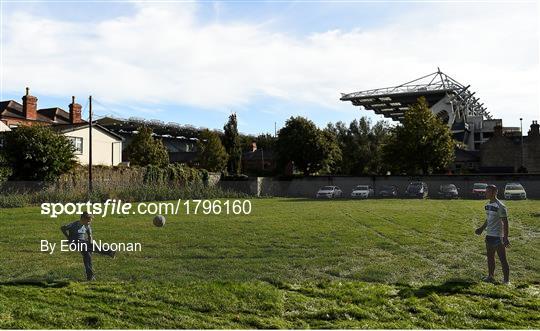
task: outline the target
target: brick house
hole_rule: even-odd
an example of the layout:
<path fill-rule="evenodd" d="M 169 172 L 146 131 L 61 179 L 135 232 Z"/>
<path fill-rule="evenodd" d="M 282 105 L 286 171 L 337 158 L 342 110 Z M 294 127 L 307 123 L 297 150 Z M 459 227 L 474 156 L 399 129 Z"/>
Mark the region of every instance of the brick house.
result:
<path fill-rule="evenodd" d="M 514 135 L 504 135 L 501 126 L 495 127 L 494 136 L 480 146 L 480 172 L 519 172 L 522 165 L 527 173 L 540 173 L 540 125 L 534 120 L 527 135 L 523 137 Z M 523 147 L 521 145 L 523 140 Z"/>
<path fill-rule="evenodd" d="M 75 98 L 72 96 L 72 102 L 69 106 L 69 112 L 57 107 L 51 108 L 38 109 L 37 104 L 38 98 L 29 94 L 29 88 L 26 88 L 26 93 L 22 98 L 22 104 L 13 100 L 9 100 L 0 102 L 0 120 L 5 123 L 8 127 L 13 128 L 22 125 L 41 125 L 68 124 L 73 124 L 86 123 L 81 117 L 82 109 L 81 105 L 75 102 Z"/>
<path fill-rule="evenodd" d="M 15 129 L 19 126 L 28 125 L 46 125 L 69 138 L 75 148 L 75 156 L 79 163 L 84 165 L 89 163 L 89 122 L 82 120 L 82 106 L 75 102 L 75 97 L 72 97 L 68 112 L 58 107 L 38 109 L 37 103 L 38 98 L 29 94 L 29 88 L 26 88 L 26 93 L 22 98 L 22 104 L 14 100 L 0 101 L 0 123 L 10 129 Z M 110 165 L 118 165 L 122 160 L 122 148 L 123 138 L 99 125 L 93 124 L 92 153 L 93 164 Z"/>

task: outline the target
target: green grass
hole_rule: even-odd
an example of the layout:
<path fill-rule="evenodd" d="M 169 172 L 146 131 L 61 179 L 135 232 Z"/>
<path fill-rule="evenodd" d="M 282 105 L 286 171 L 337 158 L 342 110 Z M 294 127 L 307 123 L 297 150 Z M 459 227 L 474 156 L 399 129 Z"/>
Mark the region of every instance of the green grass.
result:
<path fill-rule="evenodd" d="M 95 238 L 110 242 L 142 242 L 142 252 L 122 253 L 114 260 L 98 255 L 93 259 L 99 281 L 85 284 L 81 257 L 77 253 L 57 252 L 51 255 L 39 252 L 39 240 L 60 241 L 59 226 L 72 220 L 69 216 L 51 220 L 39 214 L 39 208 L 2 209 L 0 216 L 0 328 L 415 328 L 540 328 L 540 236 L 540 201 L 509 201 L 511 248 L 508 252 L 513 286 L 483 284 L 478 281 L 486 272 L 483 240 L 472 232 L 484 219 L 483 201 L 385 200 L 359 201 L 318 201 L 277 199 L 253 199 L 252 215 L 245 216 L 220 216 L 194 215 L 168 216 L 165 228 L 153 228 L 150 216 L 109 217 L 94 220 Z M 500 268 L 497 264 L 496 277 L 501 278 Z"/>

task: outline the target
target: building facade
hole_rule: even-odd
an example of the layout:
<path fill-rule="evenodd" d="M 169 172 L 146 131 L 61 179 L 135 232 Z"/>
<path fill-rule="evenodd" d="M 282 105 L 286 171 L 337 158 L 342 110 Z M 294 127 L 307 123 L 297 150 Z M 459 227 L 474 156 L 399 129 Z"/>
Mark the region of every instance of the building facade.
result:
<path fill-rule="evenodd" d="M 90 133 L 89 122 L 82 120 L 82 106 L 75 102 L 74 96 L 68 107 L 69 111 L 67 112 L 58 107 L 39 109 L 37 104 L 38 98 L 29 94 L 29 88 L 26 88 L 26 93 L 22 98 L 22 103 L 13 100 L 9 100 L 0 102 L 0 131 L 15 129 L 20 126 L 37 125 L 45 125 L 62 134 L 69 138 L 75 148 L 75 156 L 79 163 L 83 165 L 89 164 L 89 157 Z M 94 124 L 92 132 L 92 164 L 99 165 L 115 166 L 122 162 L 122 152 L 123 138 L 101 126 Z"/>
<path fill-rule="evenodd" d="M 536 173 L 540 173 L 540 127 L 537 121 L 533 121 L 526 136 L 504 133 L 502 127 L 496 126 L 494 131 L 494 135 L 480 146 L 480 172 L 514 173 L 519 172 Z"/>

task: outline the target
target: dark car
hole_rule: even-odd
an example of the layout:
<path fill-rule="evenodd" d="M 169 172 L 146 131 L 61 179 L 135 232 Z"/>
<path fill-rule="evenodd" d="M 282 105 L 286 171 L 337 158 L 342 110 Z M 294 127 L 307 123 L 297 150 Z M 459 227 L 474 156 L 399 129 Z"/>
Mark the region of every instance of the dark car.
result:
<path fill-rule="evenodd" d="M 458 198 L 459 194 L 457 187 L 453 184 L 444 184 L 440 186 L 438 194 L 440 198 Z"/>
<path fill-rule="evenodd" d="M 428 185 L 424 182 L 411 182 L 408 186 L 405 192 L 405 196 L 407 197 L 416 198 L 426 198 L 428 195 Z"/>
<path fill-rule="evenodd" d="M 474 182 L 472 191 L 471 193 L 473 198 L 480 199 L 485 199 L 486 189 L 488 185 L 487 183 L 475 183 Z"/>
<path fill-rule="evenodd" d="M 397 197 L 398 193 L 396 186 L 392 185 L 383 185 L 379 191 L 378 194 L 379 197 L 388 197 L 392 198 Z"/>

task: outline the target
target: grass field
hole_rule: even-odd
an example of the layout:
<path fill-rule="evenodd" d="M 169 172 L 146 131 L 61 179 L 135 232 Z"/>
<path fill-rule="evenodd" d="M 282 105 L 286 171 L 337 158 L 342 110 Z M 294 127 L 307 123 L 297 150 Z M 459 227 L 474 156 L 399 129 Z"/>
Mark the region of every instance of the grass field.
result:
<path fill-rule="evenodd" d="M 540 328 L 540 201 L 509 201 L 511 248 L 508 252 L 513 286 L 486 284 L 479 282 L 486 272 L 483 238 L 472 233 L 484 220 L 483 201 L 387 200 L 355 201 L 346 200 L 320 201 L 275 198 L 253 200 L 252 214 L 247 216 L 217 216 L 195 215 L 169 216 L 165 228 L 154 228 L 149 216 L 110 217 L 95 220 L 93 226 L 96 239 L 111 242 L 142 242 L 142 252 L 122 253 L 115 260 L 102 256 L 93 256 L 98 281 L 86 283 L 79 253 L 58 252 L 51 254 L 39 252 L 39 240 L 59 241 L 63 239 L 58 227 L 74 217 L 47 218 L 39 214 L 39 208 L 2 209 L 0 216 L 0 328 L 352 328 Z M 500 267 L 497 263 L 496 278 L 501 279 Z"/>

